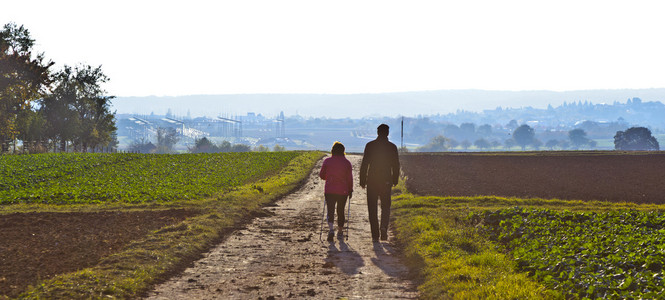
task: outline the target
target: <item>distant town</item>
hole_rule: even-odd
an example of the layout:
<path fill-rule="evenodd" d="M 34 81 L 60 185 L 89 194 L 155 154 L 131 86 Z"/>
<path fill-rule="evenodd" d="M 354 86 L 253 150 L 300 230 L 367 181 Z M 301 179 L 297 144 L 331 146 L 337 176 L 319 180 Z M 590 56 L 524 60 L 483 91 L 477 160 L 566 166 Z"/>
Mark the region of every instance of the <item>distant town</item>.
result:
<path fill-rule="evenodd" d="M 391 127 L 390 139 L 405 151 L 445 150 L 450 151 L 507 151 L 524 149 L 511 142 L 514 130 L 522 125 L 527 125 L 535 131 L 535 141 L 527 147 L 532 150 L 566 150 L 571 149 L 614 150 L 614 137 L 617 132 L 635 126 L 648 127 L 659 141 L 665 139 L 665 105 L 659 101 L 644 102 L 639 98 L 631 98 L 624 102 L 595 104 L 588 101 L 566 102 L 556 107 L 550 106 L 543 109 L 530 107 L 510 108 L 499 107 L 481 112 L 458 111 L 454 113 L 389 117 L 341 118 L 306 117 L 297 115 L 286 116 L 282 113 L 270 116 L 251 112 L 241 115 L 221 115 L 214 117 L 196 117 L 175 115 L 169 111 L 164 115 L 117 114 L 116 119 L 118 146 L 120 150 L 140 149 L 138 145 L 157 142 L 159 129 L 167 129 L 176 136 L 174 150 L 178 152 L 186 152 L 194 148 L 197 141 L 204 138 L 214 144 L 225 143 L 246 145 L 253 149 L 273 149 L 277 147 L 288 150 L 328 150 L 334 141 L 340 141 L 346 145 L 347 152 L 362 152 L 365 144 L 376 136 L 376 127 L 383 122 Z M 590 142 L 585 144 L 571 143 L 569 132 L 575 129 L 581 129 Z M 430 148 L 437 138 L 446 138 L 445 148 Z"/>

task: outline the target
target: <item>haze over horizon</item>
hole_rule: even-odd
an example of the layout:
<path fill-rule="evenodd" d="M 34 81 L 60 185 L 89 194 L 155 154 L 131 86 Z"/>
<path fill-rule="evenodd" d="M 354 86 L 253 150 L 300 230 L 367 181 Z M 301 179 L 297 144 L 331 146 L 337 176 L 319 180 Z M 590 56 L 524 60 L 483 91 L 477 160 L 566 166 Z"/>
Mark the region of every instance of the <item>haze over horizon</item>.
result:
<path fill-rule="evenodd" d="M 150 114 L 165 115 L 169 109 L 175 115 L 184 117 L 189 113 L 192 117 L 205 116 L 212 117 L 224 115 L 229 116 L 245 115 L 249 112 L 258 113 L 271 118 L 283 112 L 286 116 L 297 115 L 309 117 L 347 118 L 386 117 L 447 114 L 461 110 L 477 112 L 499 108 L 517 108 L 524 107 L 545 108 L 549 105 L 558 106 L 566 102 L 588 101 L 597 104 L 619 102 L 623 103 L 632 98 L 639 98 L 646 102 L 653 101 L 665 102 L 665 89 L 622 89 L 620 90 L 591 90 L 556 92 L 552 91 L 510 91 L 464 90 L 419 91 L 394 93 L 334 94 L 252 94 L 197 95 L 170 97 L 120 97 L 112 100 L 114 108 L 121 114 Z"/>
<path fill-rule="evenodd" d="M 587 90 L 665 88 L 661 73 L 665 68 L 665 40 L 660 38 L 665 19 L 661 17 L 662 5 L 659 1 L 564 1 L 548 2 L 520 0 L 494 1 L 345 1 L 327 2 L 303 0 L 269 1 L 265 0 L 176 2 L 119 0 L 111 2 L 25 0 L 5 2 L 0 13 L 0 23 L 14 22 L 27 28 L 36 42 L 35 49 L 57 63 L 56 68 L 79 63 L 101 66 L 111 80 L 105 87 L 109 94 L 122 97 L 155 95 L 163 96 L 235 94 L 345 94 L 451 90 L 531 91 L 546 90 L 557 92 Z"/>

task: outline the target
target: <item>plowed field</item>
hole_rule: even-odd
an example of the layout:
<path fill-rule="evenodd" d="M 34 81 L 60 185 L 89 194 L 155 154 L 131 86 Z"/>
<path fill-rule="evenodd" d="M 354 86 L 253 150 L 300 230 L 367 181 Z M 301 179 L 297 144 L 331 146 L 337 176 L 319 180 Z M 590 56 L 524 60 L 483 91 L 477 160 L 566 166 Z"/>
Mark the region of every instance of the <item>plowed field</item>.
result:
<path fill-rule="evenodd" d="M 58 274 L 74 271 L 95 265 L 102 257 L 118 251 L 131 241 L 137 239 L 158 228 L 181 221 L 188 217 L 195 215 L 195 212 L 179 209 L 160 211 L 112 212 L 60 212 L 18 213 L 0 216 L 0 299 L 4 296 L 15 297 L 29 286 Z"/>
<path fill-rule="evenodd" d="M 422 195 L 453 196 L 468 196 L 489 195 L 526 198 L 533 197 L 549 199 L 553 198 L 573 200 L 599 200 L 617 202 L 652 203 L 665 204 L 665 154 L 659 152 L 639 153 L 595 152 L 572 152 L 561 152 L 501 153 L 467 153 L 407 154 L 400 157 L 404 173 L 407 177 L 407 186 L 410 191 Z"/>

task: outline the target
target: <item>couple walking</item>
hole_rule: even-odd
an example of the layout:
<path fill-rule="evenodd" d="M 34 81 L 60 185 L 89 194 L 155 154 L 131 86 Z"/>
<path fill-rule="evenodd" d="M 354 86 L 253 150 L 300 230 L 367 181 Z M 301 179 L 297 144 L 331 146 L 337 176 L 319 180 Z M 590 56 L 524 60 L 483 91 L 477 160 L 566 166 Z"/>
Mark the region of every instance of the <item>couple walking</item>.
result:
<path fill-rule="evenodd" d="M 397 147 L 388 140 L 389 126 L 382 123 L 377 129 L 378 138 L 366 144 L 360 170 L 360 186 L 367 189 L 367 202 L 373 243 L 382 240 L 387 240 L 387 233 L 390 215 L 391 197 L 391 187 L 398 183 L 399 171 L 400 167 Z M 352 198 L 353 188 L 352 164 L 345 158 L 345 148 L 343 144 L 336 141 L 332 148 L 332 156 L 324 160 L 319 176 L 325 181 L 325 199 L 327 207 L 327 219 L 329 228 L 328 241 L 334 241 L 334 214 L 336 209 L 338 217 L 338 238 L 343 238 L 343 226 L 345 222 L 344 209 L 347 199 Z M 381 199 L 381 221 L 379 227 L 378 210 L 378 199 Z"/>

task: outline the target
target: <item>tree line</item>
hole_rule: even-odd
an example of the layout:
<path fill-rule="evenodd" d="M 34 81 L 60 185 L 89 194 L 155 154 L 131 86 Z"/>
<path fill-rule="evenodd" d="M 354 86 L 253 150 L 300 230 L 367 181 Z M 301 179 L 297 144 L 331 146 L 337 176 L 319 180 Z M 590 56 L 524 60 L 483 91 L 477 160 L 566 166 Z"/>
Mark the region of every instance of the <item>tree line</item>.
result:
<path fill-rule="evenodd" d="M 176 130 L 172 128 L 157 128 L 157 145 L 146 139 L 137 140 L 130 144 L 128 151 L 139 153 L 153 153 L 160 154 L 177 153 L 174 148 L 179 140 Z M 265 152 L 272 151 L 269 147 L 262 145 L 255 146 L 254 148 L 245 144 L 233 144 L 228 141 L 223 141 L 217 145 L 205 136 L 199 139 L 195 139 L 193 147 L 188 147 L 187 152 L 192 153 L 214 153 L 237 152 L 248 152 L 252 151 L 259 152 Z M 286 151 L 286 147 L 277 144 L 271 149 L 275 152 L 282 151 Z"/>
<path fill-rule="evenodd" d="M 217 145 L 205 137 L 202 138 L 195 140 L 194 147 L 188 148 L 189 152 L 194 153 L 209 153 L 232 152 L 247 152 L 251 151 L 262 152 L 267 152 L 271 151 L 277 152 L 282 151 L 286 151 L 285 147 L 278 144 L 275 144 L 271 150 L 268 146 L 261 145 L 255 146 L 253 149 L 250 145 L 240 144 L 232 144 L 227 141 L 223 141 Z"/>
<path fill-rule="evenodd" d="M 452 138 L 445 137 L 444 135 L 438 135 L 431 139 L 429 143 L 416 149 L 416 151 L 423 152 L 434 152 L 447 151 L 453 148 L 460 147 L 467 151 L 472 145 L 481 150 L 495 149 L 502 146 L 507 149 L 519 146 L 523 151 L 529 148 L 537 150 L 544 146 L 551 150 L 558 148 L 562 150 L 571 149 L 577 150 L 587 148 L 592 148 L 596 147 L 596 141 L 588 138 L 586 132 L 582 129 L 578 128 L 568 131 L 568 140 L 560 140 L 552 139 L 543 144 L 540 140 L 535 137 L 535 130 L 527 124 L 519 125 L 512 133 L 510 138 L 506 139 L 503 143 L 495 140 L 490 141 L 484 138 L 477 139 L 473 144 L 468 140 L 464 140 L 459 142 Z M 630 151 L 659 151 L 659 143 L 648 128 L 642 127 L 632 127 L 622 131 L 617 131 L 614 137 L 615 150 Z"/>
<path fill-rule="evenodd" d="M 60 70 L 53 70 L 54 62 L 46 59 L 43 53 L 34 53 L 35 40 L 30 36 L 29 30 L 14 23 L 9 23 L 4 25 L 0 34 L 0 153 L 14 152 L 33 153 L 52 151 L 80 151 L 84 152 L 117 147 L 115 115 L 110 108 L 112 96 L 108 96 L 101 84 L 108 82 L 109 78 L 103 73 L 101 66 L 95 67 L 87 65 L 65 66 Z"/>

